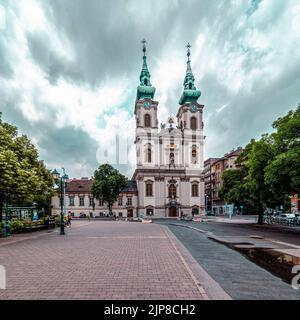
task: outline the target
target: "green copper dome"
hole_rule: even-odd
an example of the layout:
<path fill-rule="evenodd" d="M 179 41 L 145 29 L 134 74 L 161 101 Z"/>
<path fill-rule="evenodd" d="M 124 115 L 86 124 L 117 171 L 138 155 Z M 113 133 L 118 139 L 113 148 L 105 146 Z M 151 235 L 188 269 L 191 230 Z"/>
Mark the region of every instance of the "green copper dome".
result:
<path fill-rule="evenodd" d="M 154 97 L 155 92 L 156 88 L 151 85 L 150 78 L 150 73 L 148 69 L 146 57 L 146 47 L 145 45 L 146 41 L 144 40 L 142 41 L 143 45 L 143 53 L 144 51 L 143 59 L 143 63 L 141 72 L 140 77 L 140 84 L 137 88 L 137 95 L 136 100 L 141 100 L 147 98 L 153 99 Z"/>
<path fill-rule="evenodd" d="M 182 105 L 189 102 L 196 102 L 201 95 L 201 94 L 200 90 L 197 90 L 194 84 L 195 80 L 192 71 L 190 63 L 190 47 L 192 47 L 188 44 L 187 46 L 188 50 L 187 54 L 188 58 L 187 63 L 187 67 L 186 74 L 183 85 L 184 85 L 184 90 L 179 101 L 179 104 Z"/>

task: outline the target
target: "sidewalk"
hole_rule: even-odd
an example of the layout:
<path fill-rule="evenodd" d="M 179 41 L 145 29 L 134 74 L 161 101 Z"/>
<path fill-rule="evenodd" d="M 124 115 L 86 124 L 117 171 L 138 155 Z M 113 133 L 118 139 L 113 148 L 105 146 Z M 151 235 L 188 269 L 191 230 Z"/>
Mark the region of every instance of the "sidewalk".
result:
<path fill-rule="evenodd" d="M 201 219 L 202 221 L 207 222 L 213 222 L 232 223 L 246 224 L 253 223 L 257 223 L 257 216 L 252 216 L 254 215 L 248 216 L 244 215 L 242 216 L 238 216 L 234 215 L 230 218 L 229 216 L 206 216 Z"/>
<path fill-rule="evenodd" d="M 68 227 L 66 236 L 60 236 L 58 232 L 46 233 L 29 237 L 15 237 L 18 242 L 10 240 L 0 241 L 0 264 L 5 266 L 7 273 L 7 290 L 0 290 L 0 299 L 146 299 L 208 299 L 217 297 L 225 299 L 231 299 L 218 285 L 189 255 L 180 244 L 174 235 L 164 226 L 153 224 L 147 224 L 128 222 L 95 222 L 91 221 L 78 226 L 75 221 L 70 229 Z M 207 286 L 207 291 L 203 284 Z"/>

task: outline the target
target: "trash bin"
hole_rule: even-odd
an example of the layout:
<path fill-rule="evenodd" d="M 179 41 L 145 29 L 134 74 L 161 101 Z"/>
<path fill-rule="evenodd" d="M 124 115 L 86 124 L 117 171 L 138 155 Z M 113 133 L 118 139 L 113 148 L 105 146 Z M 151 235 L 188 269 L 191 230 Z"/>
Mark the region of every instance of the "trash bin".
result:
<path fill-rule="evenodd" d="M 10 223 L 11 222 L 7 221 L 4 223 L 4 237 L 9 237 L 10 235 Z"/>

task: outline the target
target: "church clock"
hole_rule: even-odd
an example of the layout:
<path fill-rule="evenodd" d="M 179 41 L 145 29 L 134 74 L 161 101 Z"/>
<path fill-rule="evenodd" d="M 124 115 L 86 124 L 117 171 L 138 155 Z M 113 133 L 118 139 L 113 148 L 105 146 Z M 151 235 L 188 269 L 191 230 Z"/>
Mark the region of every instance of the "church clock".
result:
<path fill-rule="evenodd" d="M 190 108 L 191 112 L 195 113 L 197 110 L 197 105 L 193 104 L 192 104 Z"/>
<path fill-rule="evenodd" d="M 151 105 L 149 101 L 145 101 L 144 104 L 143 104 L 145 109 L 149 109 Z"/>

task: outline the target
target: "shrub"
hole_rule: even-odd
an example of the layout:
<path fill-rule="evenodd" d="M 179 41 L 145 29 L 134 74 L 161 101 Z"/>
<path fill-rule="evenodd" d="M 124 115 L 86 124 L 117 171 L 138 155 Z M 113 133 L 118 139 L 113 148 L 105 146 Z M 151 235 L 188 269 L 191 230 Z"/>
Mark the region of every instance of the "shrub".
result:
<path fill-rule="evenodd" d="M 10 231 L 11 233 L 15 233 L 23 231 L 24 227 L 24 223 L 21 221 L 17 219 L 12 219 L 10 223 Z"/>
<path fill-rule="evenodd" d="M 56 224 L 60 224 L 61 220 L 61 219 L 60 215 L 59 215 L 55 217 L 55 222 Z"/>
<path fill-rule="evenodd" d="M 24 225 L 24 227 L 31 227 L 32 226 L 32 222 L 31 219 L 27 219 L 29 218 L 25 219 L 22 221 Z"/>

